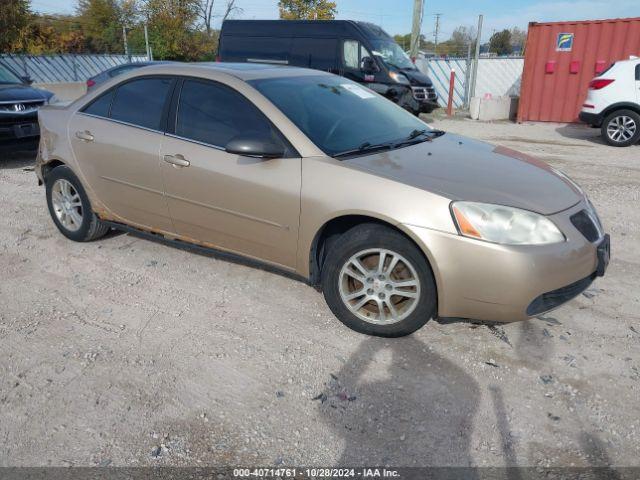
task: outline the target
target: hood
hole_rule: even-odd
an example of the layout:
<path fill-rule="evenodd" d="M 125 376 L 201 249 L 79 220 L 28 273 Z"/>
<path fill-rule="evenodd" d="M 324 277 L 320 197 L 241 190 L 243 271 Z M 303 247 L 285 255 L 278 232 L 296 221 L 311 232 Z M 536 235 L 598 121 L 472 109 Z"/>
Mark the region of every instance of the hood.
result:
<path fill-rule="evenodd" d="M 28 85 L 20 84 L 0 84 L 0 102 L 15 101 L 22 101 L 39 99 L 46 100 L 54 95 L 50 92 L 32 87 Z"/>
<path fill-rule="evenodd" d="M 413 70 L 403 69 L 399 71 L 405 75 L 413 86 L 432 86 L 432 82 L 428 76 L 423 73 L 419 70 Z"/>
<path fill-rule="evenodd" d="M 559 174 L 544 162 L 506 147 L 496 146 L 461 136 L 447 133 L 440 137 L 408 147 L 344 160 L 346 165 L 382 176 L 456 200 L 463 200 L 511 206 L 548 215 L 567 209 L 580 201 L 584 195 L 571 180 Z"/>

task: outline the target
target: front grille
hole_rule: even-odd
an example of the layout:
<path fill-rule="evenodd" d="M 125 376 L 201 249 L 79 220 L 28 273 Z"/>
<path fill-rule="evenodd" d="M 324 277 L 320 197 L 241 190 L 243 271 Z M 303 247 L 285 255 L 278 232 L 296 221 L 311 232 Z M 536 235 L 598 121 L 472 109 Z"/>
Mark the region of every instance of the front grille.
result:
<path fill-rule="evenodd" d="M 578 295 L 588 288 L 595 278 L 596 274 L 595 271 L 593 274 L 564 287 L 542 294 L 531 302 L 526 311 L 528 316 L 535 316 L 553 309 L 570 300 Z"/>
<path fill-rule="evenodd" d="M 424 87 L 412 87 L 413 95 L 416 100 L 420 100 L 423 101 L 427 99 L 427 94 L 428 96 L 427 89 Z"/>
<path fill-rule="evenodd" d="M 12 115 L 8 114 L 0 113 L 0 125 L 13 125 L 27 123 L 37 123 L 37 113 L 38 112 L 34 111 L 28 114 L 22 115 Z"/>
<path fill-rule="evenodd" d="M 429 86 L 425 87 L 421 86 L 419 87 L 412 87 L 413 96 L 416 100 L 424 102 L 425 101 L 436 101 L 437 95 L 433 86 Z"/>
<path fill-rule="evenodd" d="M 581 234 L 590 242 L 594 242 L 600 238 L 600 232 L 595 220 L 586 210 L 581 210 L 570 217 L 570 221 Z"/>

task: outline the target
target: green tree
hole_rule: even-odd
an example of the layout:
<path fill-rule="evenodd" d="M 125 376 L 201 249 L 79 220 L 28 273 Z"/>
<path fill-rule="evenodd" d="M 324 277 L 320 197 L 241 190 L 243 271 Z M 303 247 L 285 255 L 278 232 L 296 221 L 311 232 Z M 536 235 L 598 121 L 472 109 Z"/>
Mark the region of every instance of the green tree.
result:
<path fill-rule="evenodd" d="M 489 47 L 489 51 L 498 55 L 507 55 L 512 53 L 511 36 L 511 32 L 507 29 L 502 30 L 502 31 L 494 33 L 490 38 Z"/>
<path fill-rule="evenodd" d="M 281 19 L 292 20 L 300 19 L 313 20 L 330 20 L 334 19 L 337 12 L 336 2 L 325 0 L 279 0 L 278 5 Z"/>
<path fill-rule="evenodd" d="M 1 0 L 0 17 L 0 52 L 5 52 L 14 51 L 23 39 L 26 32 L 27 27 L 31 20 L 31 13 L 29 7 L 29 0 Z"/>
<path fill-rule="evenodd" d="M 198 19 L 198 0 L 147 0 L 142 6 L 142 14 L 147 20 L 149 30 L 150 42 L 155 58 L 160 59 L 183 60 L 189 61 L 197 59 L 198 45 L 200 39 L 196 38 L 196 23 Z"/>
<path fill-rule="evenodd" d="M 79 0 L 77 10 L 78 19 L 82 26 L 90 50 L 99 53 L 104 53 L 115 52 L 120 53 L 124 50 L 122 35 L 123 18 L 121 6 L 117 0 Z"/>

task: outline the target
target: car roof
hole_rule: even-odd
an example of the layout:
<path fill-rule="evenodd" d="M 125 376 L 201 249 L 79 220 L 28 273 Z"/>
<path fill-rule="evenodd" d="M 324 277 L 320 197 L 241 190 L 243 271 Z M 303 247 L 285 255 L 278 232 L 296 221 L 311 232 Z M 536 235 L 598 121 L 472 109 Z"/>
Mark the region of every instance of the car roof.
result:
<path fill-rule="evenodd" d="M 207 72 L 216 72 L 226 74 L 245 81 L 268 78 L 279 78 L 303 76 L 316 75 L 325 75 L 330 76 L 331 74 L 317 70 L 283 65 L 279 65 L 252 63 L 203 62 L 185 63 L 176 63 L 171 63 L 155 65 L 150 65 L 144 68 L 144 74 L 154 73 L 158 74 L 179 75 L 197 75 L 201 72 L 205 77 Z"/>

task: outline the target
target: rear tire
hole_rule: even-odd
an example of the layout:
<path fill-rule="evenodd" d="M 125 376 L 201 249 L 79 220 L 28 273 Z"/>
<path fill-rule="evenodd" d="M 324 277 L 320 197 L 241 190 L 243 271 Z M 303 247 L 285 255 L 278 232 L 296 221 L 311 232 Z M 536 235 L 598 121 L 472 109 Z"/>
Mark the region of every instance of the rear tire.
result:
<path fill-rule="evenodd" d="M 416 245 L 400 233 L 386 226 L 369 223 L 355 226 L 336 239 L 331 246 L 322 269 L 322 287 L 326 302 L 338 319 L 351 329 L 364 334 L 386 337 L 398 337 L 408 335 L 416 331 L 437 314 L 437 293 L 432 271 L 423 254 Z"/>
<path fill-rule="evenodd" d="M 45 182 L 47 202 L 50 214 L 55 225 L 62 234 L 73 241 L 82 242 L 92 241 L 103 236 L 110 230 L 109 226 L 100 221 L 93 211 L 86 193 L 80 181 L 70 168 L 63 166 L 58 166 L 49 172 L 45 178 Z"/>
<path fill-rule="evenodd" d="M 625 147 L 637 143 L 640 138 L 640 115 L 632 110 L 616 110 L 605 117 L 601 129 L 601 135 L 607 144 L 616 147 Z"/>

